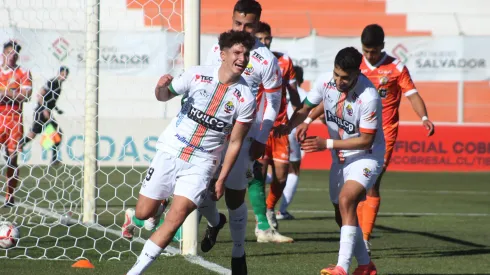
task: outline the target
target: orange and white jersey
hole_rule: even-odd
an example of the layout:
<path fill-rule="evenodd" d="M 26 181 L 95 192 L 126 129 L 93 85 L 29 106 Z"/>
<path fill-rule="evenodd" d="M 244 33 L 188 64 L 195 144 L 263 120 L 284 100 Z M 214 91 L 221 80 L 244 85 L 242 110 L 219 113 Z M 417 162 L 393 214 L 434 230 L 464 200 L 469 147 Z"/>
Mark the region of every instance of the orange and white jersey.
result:
<path fill-rule="evenodd" d="M 249 137 L 253 137 L 260 142 L 264 144 L 266 143 L 271 129 L 278 113 L 281 96 L 282 79 L 280 70 L 277 59 L 270 50 L 257 40 L 250 54 L 250 61 L 242 75 L 248 84 L 257 101 L 257 111 L 256 120 L 248 135 Z M 207 57 L 206 65 L 217 65 L 221 64 L 220 49 L 219 45 L 215 43 Z M 266 96 L 268 102 L 272 101 L 275 104 L 267 104 L 272 106 L 266 106 Z M 265 123 L 266 120 L 271 123 Z"/>
<path fill-rule="evenodd" d="M 385 151 L 385 143 L 381 118 L 382 107 L 380 98 L 373 84 L 364 75 L 360 74 L 356 84 L 352 89 L 347 92 L 339 92 L 336 87 L 332 72 L 319 76 L 312 89 L 308 94 L 305 103 L 311 106 L 318 106 L 323 100 L 325 116 L 330 137 L 332 139 L 338 140 L 359 137 L 361 133 L 375 134 L 375 140 L 370 150 L 332 150 L 332 156 L 333 160 L 342 162 L 345 158 L 359 155 L 369 153 L 376 157 L 383 159 Z"/>
<path fill-rule="evenodd" d="M 293 67 L 293 62 L 291 58 L 286 54 L 278 52 L 273 52 L 278 61 L 278 64 L 281 71 L 282 77 L 282 95 L 280 108 L 274 126 L 277 126 L 281 124 L 286 124 L 288 121 L 288 117 L 287 113 L 288 107 L 288 101 L 287 96 L 288 98 L 287 90 L 288 84 L 296 83 L 296 74 Z"/>
<path fill-rule="evenodd" d="M 364 57 L 360 67 L 361 71 L 375 86 L 382 100 L 383 108 L 383 124 L 386 126 L 394 124 L 399 121 L 399 108 L 402 94 L 408 96 L 418 92 L 417 91 L 406 66 L 399 60 L 385 53 L 382 59 L 377 64 L 371 65 Z"/>
<path fill-rule="evenodd" d="M 30 71 L 19 66 L 15 69 L 7 68 L 0 68 L 0 90 L 17 90 L 21 89 L 28 90 L 32 89 L 32 79 Z M 21 108 L 21 104 L 13 99 L 2 96 L 0 96 L 0 112 L 6 110 L 12 109 L 17 110 Z"/>
<path fill-rule="evenodd" d="M 253 123 L 255 114 L 256 102 L 244 78 L 240 78 L 238 82 L 230 85 L 223 85 L 218 78 L 218 66 L 196 66 L 188 69 L 180 76 L 174 79 L 169 87 L 170 92 L 176 95 L 184 95 L 186 100 L 180 111 L 161 135 L 155 147 L 183 160 L 198 165 L 205 164 L 212 165 L 219 163 L 228 142 L 234 123 Z"/>

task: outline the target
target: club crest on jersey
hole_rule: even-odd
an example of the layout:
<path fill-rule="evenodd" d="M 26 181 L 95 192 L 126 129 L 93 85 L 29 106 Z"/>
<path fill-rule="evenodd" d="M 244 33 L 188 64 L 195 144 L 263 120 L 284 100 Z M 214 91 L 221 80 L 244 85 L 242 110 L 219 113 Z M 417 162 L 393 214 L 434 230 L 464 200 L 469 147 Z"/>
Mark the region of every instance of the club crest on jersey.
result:
<path fill-rule="evenodd" d="M 346 110 L 349 116 L 352 116 L 353 114 L 353 109 L 351 105 L 349 103 L 346 108 Z"/>
<path fill-rule="evenodd" d="M 366 178 L 370 178 L 372 175 L 372 171 L 368 168 L 364 168 L 363 170 L 363 174 Z"/>
<path fill-rule="evenodd" d="M 255 51 L 254 53 L 253 51 L 252 58 L 253 58 L 259 62 L 260 63 L 264 61 L 264 57 L 259 54 Z"/>
<path fill-rule="evenodd" d="M 232 101 L 228 101 L 225 105 L 224 108 L 224 112 L 229 114 L 234 110 L 235 106 L 234 106 Z"/>
<path fill-rule="evenodd" d="M 379 83 L 380 85 L 384 85 L 388 83 L 389 79 L 387 76 L 381 76 L 379 79 Z"/>
<path fill-rule="evenodd" d="M 254 71 L 254 69 L 251 62 L 249 62 L 245 70 L 244 71 L 245 75 L 251 75 Z"/>
<path fill-rule="evenodd" d="M 327 111 L 327 121 L 335 123 L 339 126 L 338 127 L 342 129 L 349 134 L 354 134 L 355 132 L 355 125 L 343 119 L 336 116 L 329 111 Z"/>
<path fill-rule="evenodd" d="M 215 131 L 222 132 L 227 129 L 228 123 L 225 122 L 213 116 L 207 114 L 191 106 L 188 112 L 187 111 L 187 116 L 192 120 L 202 125 L 207 128 L 211 129 Z"/>

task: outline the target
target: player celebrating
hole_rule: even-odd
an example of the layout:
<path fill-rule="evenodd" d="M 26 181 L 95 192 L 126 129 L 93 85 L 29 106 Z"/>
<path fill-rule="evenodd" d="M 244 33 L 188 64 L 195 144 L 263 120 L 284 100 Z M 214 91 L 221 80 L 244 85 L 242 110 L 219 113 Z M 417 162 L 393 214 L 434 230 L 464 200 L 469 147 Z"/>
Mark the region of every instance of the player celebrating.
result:
<path fill-rule="evenodd" d="M 15 41 L 8 41 L 3 46 L 3 63 L 1 67 L 0 84 L 0 142 L 6 149 L 5 155 L 7 168 L 6 170 L 7 184 L 6 196 L 4 206 L 14 206 L 14 191 L 17 185 L 18 179 L 18 156 L 17 152 L 20 151 L 19 142 L 23 136 L 22 113 L 22 104 L 30 98 L 32 91 L 32 78 L 30 72 L 16 64 L 22 47 Z"/>
<path fill-rule="evenodd" d="M 288 132 L 305 120 L 312 109 L 320 104 L 324 111 L 327 123 L 330 139 L 315 136 L 305 137 L 305 132 L 301 129 L 297 129 L 297 137 L 301 142 L 303 150 L 308 153 L 329 149 L 332 153 L 332 162 L 329 181 L 330 197 L 335 209 L 336 219 L 341 227 L 340 247 L 337 265 L 322 269 L 320 274 L 339 275 L 346 275 L 349 269 L 354 254 L 360 266 L 353 273 L 376 275 L 376 269 L 369 256 L 362 240 L 362 232 L 357 222 L 356 209 L 358 202 L 364 199 L 366 192 L 374 183 L 382 168 L 385 145 L 381 119 L 382 109 L 381 100 L 374 86 L 365 76 L 360 73 L 359 67 L 362 61 L 362 56 L 355 48 L 349 47 L 339 51 L 335 58 L 334 71 L 320 76 L 307 97 L 302 108 L 293 115 L 285 131 L 280 128 L 276 132 Z"/>
<path fill-rule="evenodd" d="M 289 173 L 287 177 L 286 185 L 283 191 L 283 196 L 280 207 L 279 211 L 276 212 L 276 216 L 277 220 L 290 220 L 295 218 L 286 210 L 292 201 L 296 191 L 299 182 L 299 178 L 300 166 L 303 152 L 302 151 L 299 143 L 295 136 L 296 132 L 296 127 L 288 136 L 290 148 L 289 157 Z M 299 97 L 301 102 L 306 98 L 306 91 L 301 88 L 301 86 L 304 80 L 303 75 L 304 73 L 302 67 L 298 66 L 293 66 L 296 75 L 297 89 Z M 287 112 L 288 118 L 290 118 L 294 111 L 293 105 L 289 101 Z"/>
<path fill-rule="evenodd" d="M 271 132 L 267 141 L 264 157 L 259 160 L 262 165 L 261 179 L 266 177 L 268 165 L 272 165 L 272 180 L 266 202 L 267 206 L 267 210 L 266 215 L 269 223 L 273 228 L 278 229 L 278 224 L 274 210 L 275 206 L 280 199 L 285 188 L 288 175 L 289 165 L 289 155 L 290 147 L 288 137 L 286 136 L 275 137 Z M 278 115 L 274 124 L 274 127 L 288 122 L 288 117 L 287 113 L 288 107 L 287 97 L 289 92 L 290 101 L 294 108 L 300 107 L 301 103 L 297 88 L 295 72 L 293 68 L 293 63 L 287 54 L 276 52 L 272 52 L 278 61 L 282 74 L 282 99 Z M 255 37 L 269 49 L 273 38 L 270 25 L 264 22 L 259 22 Z"/>
<path fill-rule="evenodd" d="M 52 110 L 57 110 L 59 114 L 63 113 L 57 108 L 56 104 L 61 92 L 62 84 L 68 76 L 69 70 L 67 67 L 61 66 L 57 76 L 47 81 L 47 83 L 41 89 L 38 99 L 38 104 L 34 113 L 34 121 L 31 130 L 20 142 L 20 146 L 23 146 L 36 137 L 37 134 L 40 134 L 45 126 L 51 124 L 56 129 L 59 138 L 53 147 L 52 165 L 59 165 L 58 155 L 59 145 L 61 144 L 62 132 L 52 115 Z"/>
<path fill-rule="evenodd" d="M 428 130 L 428 136 L 434 135 L 434 125 L 428 118 L 426 107 L 423 100 L 417 91 L 408 70 L 401 61 L 394 58 L 383 52 L 384 44 L 384 32 L 381 26 L 374 24 L 366 26 L 362 33 L 361 39 L 364 56 L 361 66 L 361 72 L 369 78 L 376 87 L 382 100 L 383 108 L 383 129 L 386 142 L 386 154 L 384 158 L 384 166 L 373 188 L 368 191 L 366 201 L 359 204 L 358 209 L 359 222 L 363 231 L 365 244 L 370 254 L 370 245 L 369 241 L 380 205 L 380 187 L 381 179 L 390 161 L 398 133 L 399 117 L 399 108 L 402 96 L 405 95 L 409 100 L 414 110 L 421 119 L 424 127 Z"/>
<path fill-rule="evenodd" d="M 247 208 L 244 200 L 248 184 L 249 197 L 258 222 L 258 229 L 256 233 L 258 242 L 292 242 L 292 239 L 281 235 L 269 225 L 267 220 L 264 188 L 265 182 L 253 180 L 253 161 L 263 155 L 268 137 L 279 110 L 281 99 L 281 90 L 282 80 L 277 60 L 271 52 L 257 40 L 251 52 L 250 61 L 242 76 L 245 78 L 257 100 L 257 118 L 245 141 L 237 161 L 231 172 L 230 180 L 225 183 L 226 203 L 229 211 L 230 229 L 233 242 L 232 257 L 232 274 L 247 274 L 244 246 L 247 215 Z M 241 0 L 236 3 L 233 10 L 232 25 L 233 30 L 245 30 L 253 35 L 257 28 L 262 10 L 260 4 L 253 0 Z M 214 246 L 219 230 L 223 225 L 223 216 L 218 213 L 215 202 L 207 199 L 200 209 L 201 214 L 208 219 L 208 228 L 201 244 L 202 251 L 207 252 Z M 214 46 L 208 56 L 207 64 L 216 64 L 220 62 L 217 51 L 218 47 Z"/>
<path fill-rule="evenodd" d="M 182 109 L 159 138 L 156 152 L 141 188 L 135 214 L 138 219 L 146 219 L 153 216 L 162 201 L 173 194 L 174 198 L 164 222 L 146 242 L 140 255 L 127 275 L 142 274 L 168 244 L 187 216 L 198 207 L 204 198 L 210 181 L 221 161 L 221 154 L 229 139 L 229 144 L 218 179 L 215 184 L 214 200 L 219 200 L 224 192 L 224 185 L 236 160 L 245 137 L 254 120 L 256 104 L 250 89 L 241 75 L 248 64 L 250 51 L 255 42 L 250 33 L 230 31 L 221 34 L 219 38 L 220 55 L 222 62 L 220 66 L 198 66 L 190 68 L 174 81 L 170 75 L 161 76 L 155 90 L 155 96 L 160 101 L 166 101 L 178 95 L 185 95 L 187 100 Z"/>

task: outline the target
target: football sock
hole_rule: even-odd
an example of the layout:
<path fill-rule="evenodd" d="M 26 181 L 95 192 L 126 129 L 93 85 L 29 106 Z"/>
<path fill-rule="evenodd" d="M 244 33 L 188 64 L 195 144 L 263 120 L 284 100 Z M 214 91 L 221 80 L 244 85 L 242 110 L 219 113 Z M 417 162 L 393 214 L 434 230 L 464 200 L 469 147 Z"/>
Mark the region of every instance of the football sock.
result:
<path fill-rule="evenodd" d="M 266 211 L 265 188 L 265 183 L 257 179 L 253 179 L 249 184 L 248 190 L 249 196 L 250 201 L 258 224 L 257 225 L 259 230 L 268 230 L 270 227 L 266 215 Z"/>
<path fill-rule="evenodd" d="M 281 214 L 286 212 L 288 207 L 291 203 L 294 196 L 296 192 L 299 181 L 299 179 L 298 175 L 291 173 L 289 173 L 287 178 L 286 185 L 283 191 L 283 198 L 281 203 L 280 210 Z"/>
<path fill-rule="evenodd" d="M 337 266 L 341 266 L 346 272 L 348 272 L 351 262 L 355 246 L 357 229 L 357 226 L 344 225 L 341 228 L 340 246 Z"/>
<path fill-rule="evenodd" d="M 363 218 L 363 224 L 362 228 L 364 240 L 369 240 L 373 229 L 378 212 L 380 204 L 380 197 L 375 197 L 367 196 L 363 208 L 363 215 L 362 220 Z"/>
<path fill-rule="evenodd" d="M 359 266 L 360 265 L 365 265 L 369 264 L 370 260 L 370 258 L 363 240 L 363 235 L 362 231 L 360 227 L 356 227 L 356 241 L 354 250 L 354 254 L 357 260 Z"/>
<path fill-rule="evenodd" d="M 126 275 L 138 275 L 143 273 L 160 254 L 162 250 L 160 247 L 150 240 L 147 240 L 140 255 L 137 260 L 135 264 L 129 271 Z"/>
<path fill-rule="evenodd" d="M 286 185 L 286 181 L 282 182 L 273 181 L 270 185 L 270 191 L 268 194 L 266 202 L 267 204 L 267 209 L 269 209 L 273 210 L 280 199 L 283 193 L 283 191 Z"/>
<path fill-rule="evenodd" d="M 233 242 L 232 255 L 233 258 L 238 258 L 243 256 L 245 252 L 244 248 L 246 232 L 247 217 L 248 213 L 247 211 L 247 207 L 244 202 L 241 206 L 234 210 L 228 209 L 229 215 L 229 220 L 230 218 L 229 224 L 231 236 Z"/>
<path fill-rule="evenodd" d="M 220 222 L 220 218 L 216 205 L 216 201 L 213 200 L 210 195 L 209 191 L 208 194 L 199 207 L 199 211 L 208 221 L 208 225 L 212 227 L 216 227 L 219 223 Z"/>

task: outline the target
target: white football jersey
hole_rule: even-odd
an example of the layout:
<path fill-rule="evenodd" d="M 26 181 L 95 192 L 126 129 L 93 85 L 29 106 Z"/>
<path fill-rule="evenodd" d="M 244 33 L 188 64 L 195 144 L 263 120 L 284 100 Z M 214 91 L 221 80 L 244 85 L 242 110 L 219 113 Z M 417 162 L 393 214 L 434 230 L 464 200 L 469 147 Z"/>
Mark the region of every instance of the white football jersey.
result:
<path fill-rule="evenodd" d="M 279 93 L 279 98 L 281 95 L 282 76 L 277 59 L 270 50 L 257 40 L 250 54 L 250 61 L 242 75 L 248 84 L 257 100 L 257 109 L 256 122 L 254 126 L 249 132 L 249 136 L 254 136 L 257 132 L 263 120 L 263 116 L 265 109 L 265 96 L 261 96 L 265 93 Z M 216 43 L 211 49 L 207 57 L 206 65 L 217 65 L 221 64 L 220 49 L 219 44 Z M 269 133 L 258 138 L 255 136 L 257 140 L 258 140 L 265 144 Z"/>
<path fill-rule="evenodd" d="M 188 162 L 196 164 L 216 164 L 221 161 L 222 153 L 228 141 L 234 123 L 250 123 L 254 120 L 256 105 L 255 100 L 245 80 L 241 77 L 239 81 L 231 85 L 225 85 L 219 82 L 218 75 L 219 66 L 196 66 L 188 69 L 179 77 L 174 79 L 169 87 L 170 91 L 177 95 L 183 95 L 186 99 L 181 110 L 161 135 L 157 143 L 156 148 L 171 154 Z"/>
<path fill-rule="evenodd" d="M 375 134 L 375 140 L 370 150 L 332 150 L 332 157 L 333 161 L 342 161 L 344 158 L 356 155 L 369 153 L 376 157 L 383 159 L 385 152 L 385 143 L 382 125 L 382 105 L 380 97 L 373 84 L 368 78 L 361 74 L 360 75 L 356 84 L 351 90 L 346 93 L 339 92 L 336 87 L 332 72 L 319 76 L 312 89 L 308 94 L 304 104 L 316 106 L 324 101 L 324 111 L 330 138 L 336 140 L 353 138 L 360 136 L 361 132 Z"/>

